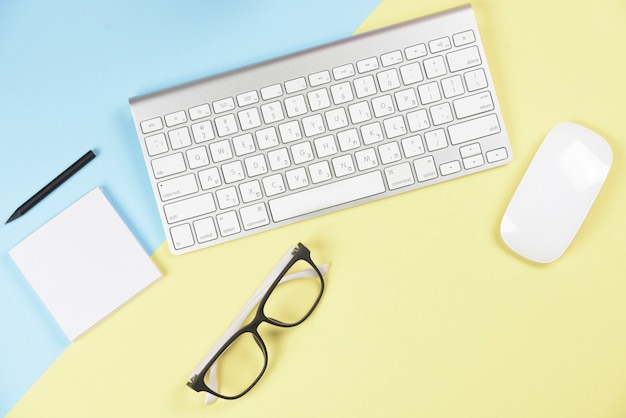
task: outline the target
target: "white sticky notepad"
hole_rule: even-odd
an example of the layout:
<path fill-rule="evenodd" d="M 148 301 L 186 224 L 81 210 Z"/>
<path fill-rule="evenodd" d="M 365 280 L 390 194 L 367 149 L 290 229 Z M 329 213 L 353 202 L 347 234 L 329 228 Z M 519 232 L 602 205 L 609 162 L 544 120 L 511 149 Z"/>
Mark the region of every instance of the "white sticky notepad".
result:
<path fill-rule="evenodd" d="M 162 275 L 102 192 L 97 187 L 18 244 L 9 253 L 70 340 L 74 340 L 118 308 Z"/>

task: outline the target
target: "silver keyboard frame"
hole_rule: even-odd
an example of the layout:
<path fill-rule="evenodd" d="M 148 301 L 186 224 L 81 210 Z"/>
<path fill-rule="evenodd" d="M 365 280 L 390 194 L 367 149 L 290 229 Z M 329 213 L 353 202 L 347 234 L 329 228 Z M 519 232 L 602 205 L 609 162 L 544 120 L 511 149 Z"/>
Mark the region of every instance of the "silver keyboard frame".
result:
<path fill-rule="evenodd" d="M 360 34 L 335 42 L 163 90 L 129 99 L 131 109 L 141 148 L 148 171 L 152 169 L 144 138 L 155 133 L 143 134 L 140 123 L 149 119 L 188 109 L 194 106 L 219 100 L 252 90 L 259 92 L 264 87 L 302 77 L 324 70 L 331 70 L 336 67 L 393 51 L 442 37 L 469 30 L 474 32 L 476 39 L 474 43 L 479 49 L 488 86 L 485 90 L 491 92 L 494 108 L 490 113 L 497 115 L 501 130 L 497 133 L 473 142 L 480 142 L 483 154 L 492 149 L 505 147 L 508 153 L 507 159 L 446 176 L 441 176 L 423 183 L 416 181 L 413 185 L 395 190 L 388 190 L 382 195 L 376 195 L 300 216 L 247 231 L 243 230 L 234 236 L 220 237 L 209 242 L 178 250 L 174 248 L 169 231 L 170 225 L 165 217 L 163 206 L 171 201 L 161 203 L 157 183 L 164 179 L 156 179 L 149 173 L 154 194 L 171 252 L 175 254 L 180 254 L 250 235 L 364 203 L 407 192 L 506 164 L 512 160 L 512 153 L 483 45 L 471 6 L 467 5 L 391 26 Z M 460 159 L 458 148 L 467 144 L 460 144 L 420 156 L 434 154 L 439 162 Z M 346 107 L 350 103 L 337 106 L 331 103 L 331 107 L 317 112 L 310 112 L 292 119 L 301 119 L 315 113 L 320 113 L 339 107 Z M 377 95 L 361 99 L 355 98 L 352 103 L 364 100 L 370 101 L 377 96 L 394 93 L 378 91 Z M 242 108 L 238 106 L 229 113 L 234 113 L 247 107 L 261 106 L 263 101 L 259 93 L 259 103 Z M 385 120 L 393 115 L 377 118 L 373 115 L 372 119 L 359 125 Z M 305 94 L 323 86 L 307 88 L 292 95 Z M 379 70 L 354 76 L 341 82 L 387 69 L 381 66 Z M 191 125 L 206 119 L 188 121 L 183 126 L 187 126 L 191 133 Z M 284 94 L 279 98 L 269 100 L 284 100 L 290 94 Z M 216 115 L 212 108 L 211 119 L 227 113 Z M 420 131 L 413 133 L 407 132 L 406 136 L 424 133 Z M 272 125 L 276 126 L 287 121 L 287 118 Z M 265 196 L 262 201 L 266 202 L 272 199 Z M 393 114 L 405 114 L 414 109 Z M 442 96 L 442 101 L 453 101 Z M 395 68 L 407 64 L 406 60 Z M 233 158 L 242 160 L 248 156 L 239 157 Z M 164 124 L 163 132 L 169 130 Z M 316 137 L 304 138 L 313 141 Z M 429 53 L 427 57 L 438 55 Z M 438 54 L 445 54 L 450 51 L 444 51 Z M 350 129 L 351 125 L 340 130 Z M 460 122 L 455 119 L 451 124 Z M 357 171 L 354 175 L 364 174 Z M 267 153 L 270 149 L 258 153 Z M 417 109 L 425 107 L 421 104 Z M 192 223 L 192 219 L 184 222 Z M 377 168 L 383 170 L 383 165 Z"/>

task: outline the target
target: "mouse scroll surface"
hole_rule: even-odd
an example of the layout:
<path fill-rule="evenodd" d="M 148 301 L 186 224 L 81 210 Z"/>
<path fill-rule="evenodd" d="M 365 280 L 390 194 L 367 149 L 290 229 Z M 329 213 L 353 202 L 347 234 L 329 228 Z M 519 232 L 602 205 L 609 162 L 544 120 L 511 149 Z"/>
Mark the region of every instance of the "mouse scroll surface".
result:
<path fill-rule="evenodd" d="M 502 220 L 500 229 L 503 240 L 512 250 L 526 258 L 539 263 L 548 263 L 554 261 L 563 254 L 577 233 L 603 184 L 612 162 L 612 151 L 607 142 L 594 132 L 582 126 L 570 122 L 557 125 L 548 134 L 536 153 L 512 198 Z"/>

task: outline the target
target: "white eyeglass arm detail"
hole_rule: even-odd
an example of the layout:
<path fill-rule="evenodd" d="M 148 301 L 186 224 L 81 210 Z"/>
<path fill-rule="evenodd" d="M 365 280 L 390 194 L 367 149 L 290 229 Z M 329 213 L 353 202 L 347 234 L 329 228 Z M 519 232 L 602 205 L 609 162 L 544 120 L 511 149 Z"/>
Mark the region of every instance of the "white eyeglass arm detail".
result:
<path fill-rule="evenodd" d="M 236 318 L 209 351 L 190 375 L 190 379 L 202 371 L 208 361 L 210 361 L 222 345 L 235 333 L 239 330 L 248 316 L 261 300 L 277 276 L 285 267 L 293 257 L 293 252 L 296 247 L 291 247 L 275 267 L 268 275 L 241 310 Z M 282 283 L 296 279 L 315 277 L 318 272 L 311 268 L 285 276 L 281 281 Z M 216 378 L 217 362 L 209 372 L 209 387 L 217 387 L 217 376 Z M 217 397 L 207 392 L 205 402 L 207 405 L 216 401 Z M 323 275 L 327 273 L 329 269 L 329 264 L 324 264 L 317 267 Z"/>

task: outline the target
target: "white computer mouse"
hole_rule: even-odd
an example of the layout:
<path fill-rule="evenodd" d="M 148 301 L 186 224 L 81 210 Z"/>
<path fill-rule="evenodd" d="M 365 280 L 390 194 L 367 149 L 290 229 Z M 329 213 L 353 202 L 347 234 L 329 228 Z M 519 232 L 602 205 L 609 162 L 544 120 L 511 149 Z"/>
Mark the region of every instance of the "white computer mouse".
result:
<path fill-rule="evenodd" d="M 569 246 L 581 226 L 597 196 L 609 171 L 612 161 L 612 152 L 608 143 L 600 136 L 587 128 L 577 124 L 567 122 L 555 126 L 548 134 L 539 148 L 516 190 L 506 210 L 501 223 L 500 230 L 503 240 L 513 251 L 530 260 L 540 263 L 550 263 L 559 258 Z"/>

